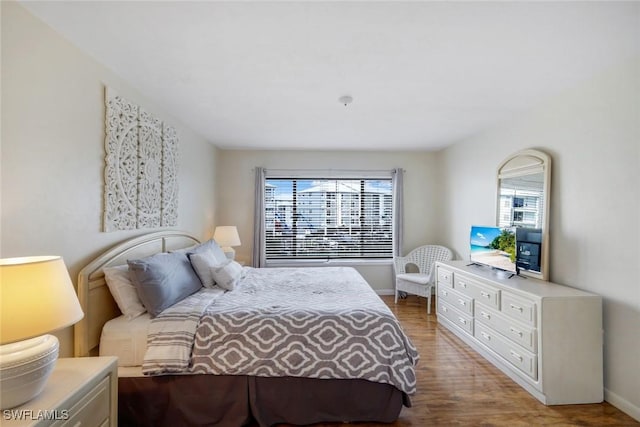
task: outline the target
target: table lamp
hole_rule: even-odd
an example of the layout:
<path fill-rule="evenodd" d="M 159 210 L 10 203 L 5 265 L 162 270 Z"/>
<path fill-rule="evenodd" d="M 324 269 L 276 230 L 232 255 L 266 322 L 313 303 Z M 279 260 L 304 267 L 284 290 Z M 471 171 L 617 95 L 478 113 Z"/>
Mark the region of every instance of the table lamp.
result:
<path fill-rule="evenodd" d="M 46 382 L 54 367 L 58 356 L 59 343 L 56 337 L 47 333 L 73 325 L 84 316 L 63 259 L 58 256 L 28 257 L 0 259 L 0 409 L 13 408 L 34 398 L 44 389 Z"/>
<path fill-rule="evenodd" d="M 221 247 L 228 259 L 234 259 L 235 255 L 235 250 L 231 247 L 241 245 L 241 243 L 238 232 L 236 226 L 216 226 L 214 233 L 214 239 Z"/>

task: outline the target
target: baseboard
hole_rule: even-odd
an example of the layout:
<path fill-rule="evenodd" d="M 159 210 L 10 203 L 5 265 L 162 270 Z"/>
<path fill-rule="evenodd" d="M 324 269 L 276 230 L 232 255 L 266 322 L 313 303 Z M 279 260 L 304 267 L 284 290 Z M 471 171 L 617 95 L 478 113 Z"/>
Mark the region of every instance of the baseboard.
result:
<path fill-rule="evenodd" d="M 636 420 L 640 422 L 640 407 L 637 406 L 613 392 L 612 392 L 605 388 L 604 391 L 604 400 L 627 414 Z"/>
<path fill-rule="evenodd" d="M 394 289 L 378 289 L 374 291 L 381 296 L 394 295 L 395 292 Z"/>

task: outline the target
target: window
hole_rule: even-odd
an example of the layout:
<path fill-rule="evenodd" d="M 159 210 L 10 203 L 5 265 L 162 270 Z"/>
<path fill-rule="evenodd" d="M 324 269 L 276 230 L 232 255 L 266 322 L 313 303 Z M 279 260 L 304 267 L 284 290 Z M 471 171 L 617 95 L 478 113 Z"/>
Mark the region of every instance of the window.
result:
<path fill-rule="evenodd" d="M 543 201 L 541 192 L 519 190 L 517 195 L 514 190 L 507 189 L 503 189 L 500 197 L 498 225 L 502 227 L 519 226 L 537 228 L 541 228 L 541 216 L 537 213 L 540 212 Z"/>
<path fill-rule="evenodd" d="M 388 178 L 328 178 L 266 177 L 264 183 L 264 252 L 266 261 L 313 259 L 381 259 L 393 257 L 393 185 L 391 173 Z"/>

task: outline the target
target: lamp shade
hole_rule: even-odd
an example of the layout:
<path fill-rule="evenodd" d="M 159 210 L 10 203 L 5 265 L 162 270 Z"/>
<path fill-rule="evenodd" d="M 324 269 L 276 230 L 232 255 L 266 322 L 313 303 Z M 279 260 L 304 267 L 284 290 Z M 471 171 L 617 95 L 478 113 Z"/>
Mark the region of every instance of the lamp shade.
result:
<path fill-rule="evenodd" d="M 42 335 L 74 324 L 84 316 L 63 259 L 58 256 L 39 256 L 31 257 L 0 259 L 0 344 L 6 344 Z"/>
<path fill-rule="evenodd" d="M 227 247 L 240 246 L 241 242 L 239 236 L 236 226 L 219 226 L 215 228 L 214 235 L 214 239 L 219 245 L 223 247 Z"/>

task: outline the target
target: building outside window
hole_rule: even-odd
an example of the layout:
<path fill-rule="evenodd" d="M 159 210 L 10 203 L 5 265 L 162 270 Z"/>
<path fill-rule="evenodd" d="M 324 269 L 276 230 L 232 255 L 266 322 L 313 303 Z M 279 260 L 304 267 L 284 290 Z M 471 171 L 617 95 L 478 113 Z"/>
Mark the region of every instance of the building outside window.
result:
<path fill-rule="evenodd" d="M 265 247 L 267 260 L 307 259 L 368 259 L 393 258 L 393 187 L 391 178 L 330 179 L 266 178 L 265 183 L 264 199 L 265 221 Z"/>
<path fill-rule="evenodd" d="M 503 190 L 500 196 L 500 207 L 499 226 L 506 227 L 511 226 L 515 226 L 535 228 L 542 228 L 541 217 L 538 213 L 542 211 L 542 193 L 539 191 L 533 191 L 519 190 L 517 195 L 514 191 L 507 190 Z"/>

